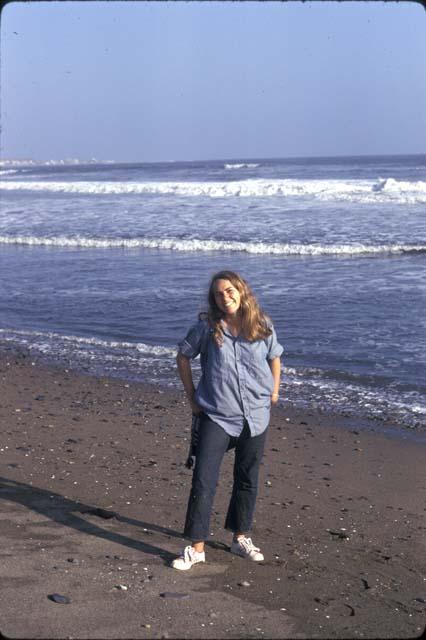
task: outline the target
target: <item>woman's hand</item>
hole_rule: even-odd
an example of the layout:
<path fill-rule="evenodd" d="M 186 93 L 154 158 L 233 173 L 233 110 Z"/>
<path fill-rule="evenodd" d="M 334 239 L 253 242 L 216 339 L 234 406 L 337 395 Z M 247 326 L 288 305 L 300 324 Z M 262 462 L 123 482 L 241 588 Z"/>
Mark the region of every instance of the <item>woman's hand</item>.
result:
<path fill-rule="evenodd" d="M 177 361 L 178 371 L 183 384 L 189 402 L 191 406 L 192 413 L 195 415 L 199 415 L 202 411 L 201 407 L 195 402 L 194 398 L 195 390 L 193 382 L 190 359 L 184 356 L 179 352 L 177 356 Z"/>
<path fill-rule="evenodd" d="M 199 415 L 202 413 L 202 409 L 196 402 L 193 398 L 189 400 L 192 412 L 195 415 Z"/>
<path fill-rule="evenodd" d="M 279 356 L 269 361 L 269 364 L 274 382 L 273 390 L 271 396 L 271 405 L 275 405 L 278 403 L 279 397 L 280 380 L 281 372 L 281 362 Z"/>

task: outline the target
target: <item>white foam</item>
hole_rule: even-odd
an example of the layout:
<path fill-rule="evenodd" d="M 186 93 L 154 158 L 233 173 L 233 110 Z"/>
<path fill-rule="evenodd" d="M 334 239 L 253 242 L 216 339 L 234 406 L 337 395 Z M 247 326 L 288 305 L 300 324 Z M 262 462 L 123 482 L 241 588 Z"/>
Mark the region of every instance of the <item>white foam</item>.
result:
<path fill-rule="evenodd" d="M 18 337 L 31 340 L 39 340 L 37 339 L 61 341 L 68 343 L 99 347 L 110 349 L 130 349 L 149 356 L 165 356 L 174 357 L 176 354 L 176 349 L 174 349 L 158 345 L 149 345 L 141 342 L 135 343 L 103 340 L 92 337 L 88 338 L 71 335 L 64 335 L 53 332 L 24 331 L 9 329 L 0 329 L 0 337 L 7 340 L 7 336 Z"/>
<path fill-rule="evenodd" d="M 357 382 L 355 377 L 344 382 L 329 377 L 327 373 L 317 368 L 297 368 L 283 367 L 285 378 L 283 384 L 286 389 L 286 396 L 309 406 L 335 411 L 344 410 L 345 414 L 358 415 L 364 415 L 371 418 L 387 419 L 393 422 L 399 422 L 405 426 L 412 427 L 426 426 L 423 418 L 426 414 L 426 404 L 414 404 L 411 392 L 405 394 L 399 391 L 394 393 L 390 388 L 374 389 L 364 385 L 361 380 Z"/>
<path fill-rule="evenodd" d="M 373 185 L 373 191 L 378 192 L 398 193 L 405 192 L 411 192 L 423 194 L 426 193 L 426 182 L 422 181 L 400 181 L 393 178 L 387 178 L 385 179 L 379 179 L 379 181 Z"/>
<path fill-rule="evenodd" d="M 221 198 L 236 197 L 262 197 L 313 198 L 326 201 L 345 201 L 365 203 L 390 202 L 403 203 L 426 203 L 426 182 L 405 182 L 388 178 L 385 182 L 366 180 L 328 180 L 252 179 L 222 182 L 141 182 L 77 181 L 71 182 L 49 181 L 3 181 L 0 186 L 4 190 L 11 190 L 92 195 L 115 194 L 119 195 L 142 194 Z"/>
<path fill-rule="evenodd" d="M 223 168 L 230 170 L 234 169 L 251 168 L 257 168 L 261 165 L 260 164 L 252 163 L 226 163 Z"/>
<path fill-rule="evenodd" d="M 188 252 L 212 252 L 216 251 L 235 252 L 243 252 L 253 254 L 267 254 L 287 256 L 353 256 L 416 253 L 426 253 L 426 245 L 402 244 L 373 245 L 359 244 L 340 244 L 330 245 L 273 243 L 261 242 L 245 242 L 205 239 L 151 238 L 94 238 L 79 236 L 38 237 L 34 236 L 0 236 L 0 244 L 31 246 L 42 246 L 97 249 L 113 249 L 117 248 L 132 249 L 155 249 Z"/>
<path fill-rule="evenodd" d="M 7 159 L 0 160 L 0 167 L 25 167 L 29 166 L 33 167 L 54 166 L 88 165 L 89 164 L 113 164 L 116 162 L 112 160 L 106 160 L 102 161 L 92 157 L 90 160 L 85 160 L 74 158 L 65 158 L 67 159 L 53 160 L 41 160 L 25 159 L 21 160 Z"/>

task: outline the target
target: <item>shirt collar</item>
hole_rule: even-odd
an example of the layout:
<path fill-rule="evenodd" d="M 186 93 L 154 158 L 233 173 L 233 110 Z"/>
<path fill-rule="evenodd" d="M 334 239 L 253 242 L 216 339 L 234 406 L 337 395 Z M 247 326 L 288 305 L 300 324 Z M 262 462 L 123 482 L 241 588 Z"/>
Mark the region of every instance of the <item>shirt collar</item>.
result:
<path fill-rule="evenodd" d="M 241 334 L 237 336 L 235 336 L 232 334 L 224 323 L 222 319 L 221 322 L 221 324 L 222 330 L 224 334 L 225 335 L 229 337 L 233 340 L 239 340 L 242 338 Z"/>

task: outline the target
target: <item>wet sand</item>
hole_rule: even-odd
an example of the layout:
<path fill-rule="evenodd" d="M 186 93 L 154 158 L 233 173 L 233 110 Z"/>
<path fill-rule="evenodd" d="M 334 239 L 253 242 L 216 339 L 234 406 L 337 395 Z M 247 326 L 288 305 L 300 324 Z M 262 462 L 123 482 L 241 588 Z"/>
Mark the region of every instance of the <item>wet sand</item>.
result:
<path fill-rule="evenodd" d="M 184 468 L 190 436 L 189 406 L 180 392 L 119 380 L 91 377 L 40 364 L 30 356 L 3 348 L 0 352 L 0 464 L 0 632 L 7 638 L 416 638 L 425 630 L 426 596 L 425 443 L 373 431 L 371 425 L 348 418 L 286 408 L 274 409 L 261 475 L 253 538 L 265 554 L 265 563 L 255 564 L 229 554 L 229 534 L 222 529 L 231 483 L 233 452 L 226 455 L 214 509 L 205 563 L 184 574 L 171 569 L 169 563 L 186 542 L 180 538 L 192 473 Z M 69 598 L 69 604 L 53 602 L 48 596 L 56 593 Z"/>

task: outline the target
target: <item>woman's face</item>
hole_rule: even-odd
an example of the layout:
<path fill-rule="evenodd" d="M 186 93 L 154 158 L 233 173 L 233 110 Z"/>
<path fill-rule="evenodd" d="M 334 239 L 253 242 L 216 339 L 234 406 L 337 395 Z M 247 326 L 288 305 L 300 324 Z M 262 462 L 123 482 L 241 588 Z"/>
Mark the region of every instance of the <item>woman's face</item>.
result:
<path fill-rule="evenodd" d="M 214 283 L 213 288 L 215 300 L 218 307 L 226 316 L 230 317 L 235 316 L 240 308 L 241 302 L 241 297 L 238 291 L 229 280 L 218 279 Z"/>

